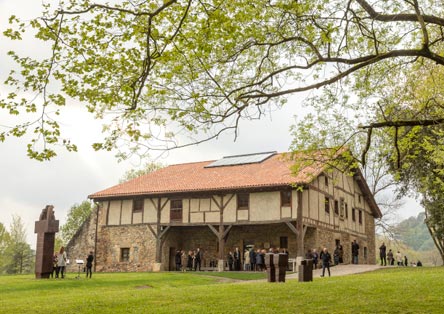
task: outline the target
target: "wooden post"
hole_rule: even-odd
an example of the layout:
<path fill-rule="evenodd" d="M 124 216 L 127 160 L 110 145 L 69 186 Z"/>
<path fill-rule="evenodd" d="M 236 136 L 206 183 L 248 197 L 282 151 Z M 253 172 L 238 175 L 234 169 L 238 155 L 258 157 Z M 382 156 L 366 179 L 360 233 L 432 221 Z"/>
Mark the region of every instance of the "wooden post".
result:
<path fill-rule="evenodd" d="M 297 232 L 297 260 L 301 260 L 304 259 L 304 238 L 303 217 L 303 202 L 302 198 L 303 192 L 298 190 L 297 194 L 298 198 L 297 196 L 298 201 L 297 208 L 296 228 Z"/>

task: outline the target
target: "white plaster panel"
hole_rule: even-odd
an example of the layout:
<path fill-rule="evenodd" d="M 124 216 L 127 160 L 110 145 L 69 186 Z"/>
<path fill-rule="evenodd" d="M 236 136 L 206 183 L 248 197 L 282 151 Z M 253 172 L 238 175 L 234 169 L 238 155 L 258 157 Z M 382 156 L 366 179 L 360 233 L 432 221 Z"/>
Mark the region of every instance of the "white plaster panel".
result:
<path fill-rule="evenodd" d="M 132 209 L 133 201 L 131 200 L 124 200 L 122 203 L 122 207 L 121 224 L 131 224 L 132 213 Z"/>
<path fill-rule="evenodd" d="M 111 201 L 109 208 L 108 220 L 108 224 L 111 225 L 119 225 L 120 223 L 120 217 L 121 205 L 121 201 L 119 200 L 115 200 L 117 201 Z"/>
<path fill-rule="evenodd" d="M 161 201 L 162 206 L 166 201 L 167 201 L 166 205 L 163 208 L 161 212 L 161 223 L 169 223 L 170 221 L 170 206 L 171 202 L 166 198 L 162 198 Z M 186 200 L 183 200 L 182 202 L 182 206 L 183 206 L 187 203 Z"/>
<path fill-rule="evenodd" d="M 157 221 L 157 213 L 156 208 L 154 204 L 156 203 L 157 199 L 153 199 L 154 203 L 149 199 L 145 199 L 144 204 L 144 222 L 147 223 L 156 223 Z"/>
<path fill-rule="evenodd" d="M 196 212 L 200 211 L 199 210 L 199 199 L 193 198 L 191 198 L 189 204 L 190 202 L 190 211 L 191 213 Z"/>
<path fill-rule="evenodd" d="M 106 225 L 106 219 L 107 215 L 108 207 L 109 202 L 107 201 L 105 201 L 100 204 L 101 209 L 101 216 L 100 214 L 98 224 L 101 225 Z"/>
<path fill-rule="evenodd" d="M 189 223 L 189 216 L 190 208 L 192 208 L 192 200 L 194 199 L 183 199 L 182 201 L 183 211 L 182 218 L 182 222 L 187 223 Z"/>
<path fill-rule="evenodd" d="M 236 196 L 234 196 L 229 202 L 226 206 L 224 210 L 223 217 L 224 222 L 236 222 Z M 230 196 L 231 198 L 231 195 L 227 195 L 224 199 L 224 200 L 229 199 Z"/>
<path fill-rule="evenodd" d="M 285 207 L 285 206 L 281 208 L 282 219 L 283 218 L 291 218 L 291 207 Z"/>
<path fill-rule="evenodd" d="M 202 212 L 192 213 L 194 212 L 190 213 L 190 217 L 191 223 L 200 223 L 204 221 L 203 218 L 203 214 Z"/>
<path fill-rule="evenodd" d="M 250 221 L 255 221 L 280 220 L 280 192 L 279 191 L 275 192 L 250 193 Z M 249 217 L 240 219 L 238 214 L 238 220 L 244 220 Z"/>
<path fill-rule="evenodd" d="M 213 212 L 206 212 L 204 213 L 205 217 L 205 222 L 218 223 L 219 223 L 220 219 L 220 214 L 219 212 L 215 212 L 211 211 Z"/>
<path fill-rule="evenodd" d="M 292 218 L 296 218 L 297 216 L 298 199 L 298 192 L 295 190 L 293 190 L 292 193 L 292 205 L 293 209 L 292 214 Z"/>
<path fill-rule="evenodd" d="M 142 222 L 142 212 L 136 212 L 138 213 L 133 213 L 133 224 L 143 223 Z"/>
<path fill-rule="evenodd" d="M 200 211 L 210 211 L 211 201 L 211 199 L 209 198 L 203 198 L 201 199 L 200 200 Z"/>
<path fill-rule="evenodd" d="M 243 221 L 248 220 L 248 214 L 249 210 L 239 210 L 237 211 L 238 215 L 238 221 Z"/>

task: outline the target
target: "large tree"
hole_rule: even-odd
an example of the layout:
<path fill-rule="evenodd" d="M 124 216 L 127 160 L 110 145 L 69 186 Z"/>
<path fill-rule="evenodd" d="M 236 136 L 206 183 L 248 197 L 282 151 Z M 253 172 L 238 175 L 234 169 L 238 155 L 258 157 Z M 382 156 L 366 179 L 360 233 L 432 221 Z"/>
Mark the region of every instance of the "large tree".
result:
<path fill-rule="evenodd" d="M 26 241 L 26 230 L 23 222 L 20 216 L 16 216 L 14 215 L 9 229 L 9 235 L 6 246 L 3 253 L 5 259 L 3 267 L 3 272 L 10 274 L 16 274 L 29 273 L 34 270 L 34 253 L 30 246 Z"/>
<path fill-rule="evenodd" d="M 80 204 L 74 204 L 68 212 L 66 223 L 60 228 L 60 233 L 57 238 L 59 239 L 56 241 L 65 247 L 78 231 L 82 225 L 90 216 L 92 212 L 92 207 L 90 201 L 84 201 Z"/>
<path fill-rule="evenodd" d="M 21 136 L 28 131 L 36 135 L 28 146 L 29 156 L 40 160 L 49 159 L 56 154 L 55 147 L 61 144 L 69 150 L 77 150 L 75 144 L 63 138 L 56 115 L 73 97 L 97 118 L 104 118 L 104 141 L 93 144 L 96 149 L 111 149 L 125 147 L 126 153 L 143 152 L 155 149 L 171 149 L 213 138 L 227 130 L 237 130 L 240 119 L 259 118 L 272 107 L 284 105 L 288 95 L 340 83 L 338 87 L 353 86 L 365 90 L 375 74 L 395 75 L 403 65 L 428 59 L 442 66 L 444 61 L 439 44 L 444 38 L 443 8 L 440 2 L 431 0 L 396 0 L 384 1 L 348 0 L 254 1 L 196 0 L 118 1 L 110 3 L 75 0 L 45 4 L 43 15 L 25 24 L 14 16 L 9 20 L 15 25 L 3 33 L 13 39 L 21 39 L 24 32 L 34 32 L 37 39 L 48 43 L 48 57 L 41 59 L 9 53 L 20 67 L 11 73 L 5 82 L 13 89 L 0 103 L 12 115 L 20 115 L 19 122 L 0 133 L 0 141 L 9 136 Z M 23 122 L 24 112 L 32 114 Z M 331 104 L 325 99 L 326 106 Z"/>

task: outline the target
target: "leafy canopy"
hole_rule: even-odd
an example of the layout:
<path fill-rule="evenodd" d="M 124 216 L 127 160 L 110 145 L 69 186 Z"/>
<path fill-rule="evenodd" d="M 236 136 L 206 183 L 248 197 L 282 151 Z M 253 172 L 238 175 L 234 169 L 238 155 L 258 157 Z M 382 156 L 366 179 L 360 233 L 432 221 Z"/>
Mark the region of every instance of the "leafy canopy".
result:
<path fill-rule="evenodd" d="M 369 87 L 367 78 L 372 81 L 373 70 L 379 65 L 394 74 L 401 64 L 427 59 L 443 66 L 444 60 L 438 44 L 443 38 L 443 8 L 440 2 L 431 0 L 396 1 L 334 0 L 271 1 L 177 0 L 92 2 L 88 0 L 46 1 L 42 16 L 25 23 L 13 15 L 10 19 L 11 27 L 3 33 L 12 40 L 21 40 L 26 32 L 31 33 L 48 48 L 48 56 L 43 58 L 25 57 L 11 50 L 10 55 L 17 64 L 19 69 L 11 71 L 5 82 L 11 91 L 0 100 L 0 107 L 12 116 L 20 116 L 16 123 L 0 131 L 0 141 L 12 136 L 34 135 L 28 146 L 28 156 L 40 160 L 48 160 L 56 155 L 59 144 L 72 152 L 78 147 L 63 135 L 57 116 L 67 104 L 74 101 L 81 104 L 98 119 L 103 121 L 104 140 L 93 144 L 94 149 L 117 150 L 121 158 L 137 153 L 176 148 L 211 139 L 226 131 L 236 132 L 240 119 L 258 119 L 271 109 L 285 104 L 287 95 L 314 89 L 337 83 L 363 90 Z M 328 98 L 324 100 L 325 107 L 331 105 Z"/>

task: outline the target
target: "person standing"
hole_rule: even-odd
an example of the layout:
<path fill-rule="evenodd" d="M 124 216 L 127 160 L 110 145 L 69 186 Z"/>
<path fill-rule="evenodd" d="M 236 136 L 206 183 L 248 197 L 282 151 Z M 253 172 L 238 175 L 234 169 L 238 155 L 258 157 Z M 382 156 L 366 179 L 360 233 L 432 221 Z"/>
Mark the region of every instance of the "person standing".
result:
<path fill-rule="evenodd" d="M 399 250 L 398 250 L 396 254 L 397 265 L 399 266 L 403 266 L 402 255 Z"/>
<path fill-rule="evenodd" d="M 181 252 L 181 270 L 182 272 L 186 272 L 187 264 L 187 255 L 185 251 L 183 249 Z"/>
<path fill-rule="evenodd" d="M 330 272 L 330 268 L 331 256 L 327 249 L 328 248 L 324 248 L 320 255 L 320 259 L 322 263 L 322 273 L 321 277 L 324 277 L 325 273 L 325 269 L 327 268 L 329 276 L 329 277 L 331 276 Z"/>
<path fill-rule="evenodd" d="M 391 249 L 390 248 L 388 254 L 387 252 L 387 257 L 389 265 L 394 265 L 394 257 L 393 253 Z"/>
<path fill-rule="evenodd" d="M 336 267 L 339 263 L 339 246 L 337 246 L 334 251 L 334 264 Z"/>
<path fill-rule="evenodd" d="M 193 270 L 197 271 L 197 270 L 201 271 L 201 267 L 202 257 L 203 257 L 200 248 L 197 248 L 196 252 L 195 253 L 195 269 Z"/>
<path fill-rule="evenodd" d="M 88 278 L 88 274 L 89 274 L 89 278 L 93 277 L 92 276 L 92 267 L 94 258 L 93 253 L 91 250 L 90 252 L 86 259 L 86 278 Z"/>
<path fill-rule="evenodd" d="M 233 269 L 233 261 L 234 263 L 233 253 L 230 251 L 227 256 L 227 262 L 229 270 L 230 271 L 234 270 Z"/>
<path fill-rule="evenodd" d="M 233 252 L 234 262 L 234 270 L 236 271 L 240 271 L 241 269 L 241 262 L 242 254 L 239 249 L 240 248 L 236 247 L 234 253 Z"/>
<path fill-rule="evenodd" d="M 252 270 L 250 268 L 251 262 L 250 257 L 250 253 L 248 249 L 246 249 L 244 255 L 244 271 L 248 271 Z"/>
<path fill-rule="evenodd" d="M 339 263 L 343 263 L 343 246 L 340 244 L 338 244 L 339 258 Z"/>
<path fill-rule="evenodd" d="M 313 249 L 312 257 L 313 259 L 313 268 L 316 269 L 317 269 L 317 265 L 319 260 L 319 254 L 318 254 L 316 249 Z"/>
<path fill-rule="evenodd" d="M 65 270 L 66 265 L 67 257 L 64 247 L 62 246 L 57 257 L 58 265 L 57 263 L 58 269 L 58 273 L 60 274 L 61 278 L 64 278 Z"/>
<path fill-rule="evenodd" d="M 176 271 L 180 271 L 181 269 L 181 257 L 182 255 L 180 250 L 177 250 L 175 256 L 175 269 Z"/>
<path fill-rule="evenodd" d="M 404 256 L 404 266 L 408 266 L 408 260 L 407 256 Z"/>
<path fill-rule="evenodd" d="M 250 248 L 249 255 L 250 253 L 250 263 L 251 263 L 250 267 L 251 271 L 255 271 L 256 269 L 256 253 L 254 249 L 255 248 Z"/>
<path fill-rule="evenodd" d="M 380 254 L 381 266 L 386 266 L 387 263 L 386 258 L 386 247 L 384 241 L 381 246 L 379 248 Z"/>
<path fill-rule="evenodd" d="M 51 278 L 53 278 L 55 273 L 55 278 L 58 278 L 58 267 L 57 252 L 54 252 L 53 258 L 52 261 L 53 268 L 51 274 Z"/>
<path fill-rule="evenodd" d="M 353 261 L 352 259 L 353 264 L 358 264 L 359 247 L 359 245 L 355 239 L 352 243 L 352 255 Z"/>

